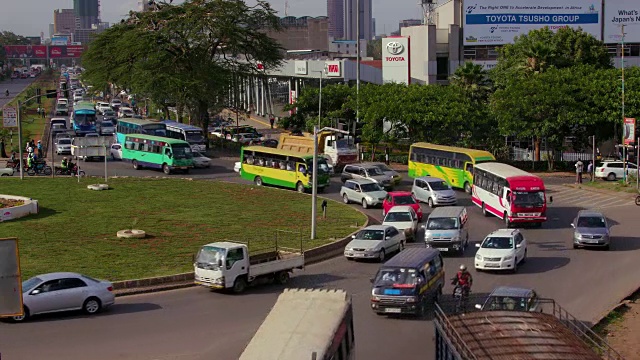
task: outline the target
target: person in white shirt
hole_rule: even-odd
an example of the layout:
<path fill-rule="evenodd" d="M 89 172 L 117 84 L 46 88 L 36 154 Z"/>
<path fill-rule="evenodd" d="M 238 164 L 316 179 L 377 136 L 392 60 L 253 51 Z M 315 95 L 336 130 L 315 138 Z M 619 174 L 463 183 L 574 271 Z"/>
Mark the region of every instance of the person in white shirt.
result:
<path fill-rule="evenodd" d="M 576 169 L 576 182 L 577 184 L 581 184 L 582 182 L 582 176 L 584 164 L 583 163 L 579 158 L 575 165 Z"/>

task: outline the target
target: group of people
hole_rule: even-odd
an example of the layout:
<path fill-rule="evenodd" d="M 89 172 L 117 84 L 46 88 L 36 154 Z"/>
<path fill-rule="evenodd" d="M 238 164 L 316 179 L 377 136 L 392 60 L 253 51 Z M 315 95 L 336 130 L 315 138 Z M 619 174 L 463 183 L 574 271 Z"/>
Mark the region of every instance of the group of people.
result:
<path fill-rule="evenodd" d="M 581 184 L 582 182 L 582 178 L 584 171 L 584 164 L 579 158 L 575 165 L 576 171 L 576 184 Z M 590 180 L 591 182 L 593 179 L 593 161 L 589 161 L 589 163 L 587 167 L 587 173 L 589 174 Z"/>

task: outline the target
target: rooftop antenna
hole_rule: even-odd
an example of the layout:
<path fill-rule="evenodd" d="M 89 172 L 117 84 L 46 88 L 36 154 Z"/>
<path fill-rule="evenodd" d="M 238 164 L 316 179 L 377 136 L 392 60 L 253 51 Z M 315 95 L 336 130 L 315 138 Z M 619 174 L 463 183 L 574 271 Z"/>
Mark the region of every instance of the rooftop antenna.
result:
<path fill-rule="evenodd" d="M 285 1 L 285 5 L 284 9 L 285 17 L 288 16 L 289 2 L 287 1 Z"/>
<path fill-rule="evenodd" d="M 423 24 L 426 25 L 435 25 L 434 16 L 436 5 L 437 0 L 420 0 L 420 4 L 422 8 L 423 12 Z"/>

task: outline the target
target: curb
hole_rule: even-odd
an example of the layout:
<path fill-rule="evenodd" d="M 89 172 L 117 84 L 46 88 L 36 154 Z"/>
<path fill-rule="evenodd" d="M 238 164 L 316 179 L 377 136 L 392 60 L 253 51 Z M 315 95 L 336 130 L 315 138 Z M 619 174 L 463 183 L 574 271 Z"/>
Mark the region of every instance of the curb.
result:
<path fill-rule="evenodd" d="M 595 318 L 598 319 L 592 327 L 591 326 L 592 329 L 603 323 L 609 314 L 614 311 L 626 305 L 631 301 L 627 300 L 635 295 L 635 294 L 640 293 L 640 288 L 636 288 L 638 289 L 632 291 L 619 302 L 608 310 L 602 313 Z"/>
<path fill-rule="evenodd" d="M 563 186 L 571 188 L 589 191 L 605 194 L 613 195 L 617 197 L 635 199 L 636 195 L 629 193 L 624 192 L 597 188 L 595 187 L 583 186 L 575 184 L 563 184 Z"/>
<path fill-rule="evenodd" d="M 180 289 L 195 286 L 193 282 L 194 278 L 194 272 L 189 272 L 165 276 L 130 280 L 118 281 L 112 283 L 114 291 L 117 297 Z M 354 208 L 357 211 L 366 216 L 367 220 L 359 228 L 342 239 L 323 245 L 304 251 L 305 266 L 318 263 L 341 255 L 346 245 L 358 231 L 372 223 L 377 223 L 377 220 L 363 213 L 360 209 Z M 327 200 L 342 204 L 338 200 L 328 199 Z"/>

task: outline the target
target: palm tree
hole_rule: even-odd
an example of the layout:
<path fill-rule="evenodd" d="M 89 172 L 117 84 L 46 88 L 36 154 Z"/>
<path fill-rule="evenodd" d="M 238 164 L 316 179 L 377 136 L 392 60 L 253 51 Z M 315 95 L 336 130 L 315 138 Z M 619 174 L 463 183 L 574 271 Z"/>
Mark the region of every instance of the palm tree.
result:
<path fill-rule="evenodd" d="M 545 43 L 539 42 L 530 43 L 524 50 L 525 60 L 524 69 L 528 72 L 536 74 L 543 72 L 553 65 L 551 60 L 554 56 L 554 51 L 553 47 Z"/>
<path fill-rule="evenodd" d="M 487 72 L 482 65 L 475 64 L 471 62 L 467 62 L 462 66 L 457 68 L 453 75 L 450 78 L 451 85 L 456 86 L 470 93 L 473 99 L 478 100 L 486 99 L 492 88 L 492 84 Z"/>

